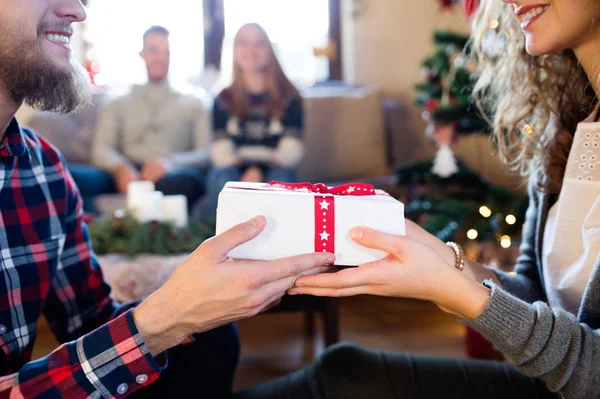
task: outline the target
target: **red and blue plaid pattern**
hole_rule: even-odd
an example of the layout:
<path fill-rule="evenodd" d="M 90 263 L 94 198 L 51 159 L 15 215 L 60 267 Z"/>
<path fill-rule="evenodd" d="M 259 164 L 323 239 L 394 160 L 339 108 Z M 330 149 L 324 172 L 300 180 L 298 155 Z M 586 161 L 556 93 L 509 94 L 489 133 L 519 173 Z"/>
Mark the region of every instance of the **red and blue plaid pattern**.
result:
<path fill-rule="evenodd" d="M 89 233 L 83 220 L 82 201 L 60 153 L 48 142 L 27 129 L 22 129 L 14 118 L 7 129 L 0 145 L 0 374 L 0 398 L 31 398 L 40 396 L 46 398 L 103 398 L 123 397 L 156 380 L 164 366 L 159 365 L 149 352 L 136 327 L 130 310 L 111 320 L 117 308 L 110 296 L 110 287 L 105 283 L 90 241 Z M 35 339 L 37 321 L 44 314 L 61 346 L 47 357 L 31 362 L 32 349 Z"/>

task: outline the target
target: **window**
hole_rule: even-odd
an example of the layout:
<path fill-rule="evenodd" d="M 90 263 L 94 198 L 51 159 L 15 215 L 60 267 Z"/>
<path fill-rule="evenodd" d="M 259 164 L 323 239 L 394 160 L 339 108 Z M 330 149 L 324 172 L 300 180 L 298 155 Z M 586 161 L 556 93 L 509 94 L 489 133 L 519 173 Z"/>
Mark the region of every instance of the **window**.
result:
<path fill-rule="evenodd" d="M 164 25 L 171 33 L 171 45 L 172 57 L 170 78 L 175 83 L 192 83 L 205 86 L 204 81 L 215 81 L 212 69 L 205 69 L 205 63 L 222 68 L 216 79 L 227 81 L 232 72 L 233 37 L 241 25 L 248 22 L 257 22 L 264 26 L 273 42 L 278 56 L 286 73 L 294 82 L 308 86 L 317 81 L 341 78 L 341 61 L 323 56 L 314 56 L 314 49 L 325 47 L 334 39 L 339 48 L 339 0 L 168 0 L 88 0 L 89 18 L 85 25 L 84 37 L 89 49 L 84 59 L 94 61 L 95 79 L 98 84 L 118 87 L 147 81 L 145 67 L 138 54 L 142 46 L 142 36 L 145 30 L 153 25 Z"/>
<path fill-rule="evenodd" d="M 143 83 L 147 79 L 144 65 L 138 54 L 142 47 L 142 35 L 151 25 L 162 25 L 171 32 L 171 80 L 187 82 L 202 73 L 204 63 L 203 22 L 203 9 L 201 1 L 178 0 L 170 0 L 166 3 L 162 0 L 89 0 L 89 15 L 85 30 L 85 39 L 92 44 L 87 56 L 88 60 L 97 60 L 100 74 L 96 76 L 99 83 L 115 86 L 134 83 Z"/>
<path fill-rule="evenodd" d="M 312 85 L 316 81 L 328 80 L 329 76 L 329 60 L 325 57 L 315 57 L 313 51 L 314 47 L 325 47 L 329 41 L 329 5 L 327 0 L 224 0 L 224 10 L 225 32 L 221 69 L 224 76 L 230 76 L 232 71 L 233 38 L 242 25 L 249 22 L 256 22 L 262 25 L 269 35 L 279 59 L 285 72 L 292 81 Z"/>

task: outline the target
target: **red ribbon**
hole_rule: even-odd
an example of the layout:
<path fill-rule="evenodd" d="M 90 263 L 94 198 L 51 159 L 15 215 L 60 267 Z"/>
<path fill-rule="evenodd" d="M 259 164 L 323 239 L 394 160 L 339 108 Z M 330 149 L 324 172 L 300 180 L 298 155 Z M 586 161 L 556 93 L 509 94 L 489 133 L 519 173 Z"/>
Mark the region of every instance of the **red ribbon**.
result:
<path fill-rule="evenodd" d="M 318 194 L 326 194 L 344 196 L 364 196 L 377 195 L 375 189 L 372 185 L 364 183 L 350 183 L 330 188 L 324 184 L 320 183 L 314 184 L 306 182 L 302 183 L 290 183 L 275 181 L 271 181 L 268 186 L 286 189 L 292 191 L 307 189 L 310 192 Z"/>
<path fill-rule="evenodd" d="M 351 183 L 329 188 L 324 184 L 320 183 L 316 184 L 308 183 L 288 183 L 276 181 L 271 181 L 268 186 L 292 191 L 303 190 L 307 190 L 312 193 L 319 194 L 314 196 L 314 244 L 315 252 L 324 252 L 335 253 L 335 196 L 368 196 L 377 195 L 373 185 L 362 183 Z"/>

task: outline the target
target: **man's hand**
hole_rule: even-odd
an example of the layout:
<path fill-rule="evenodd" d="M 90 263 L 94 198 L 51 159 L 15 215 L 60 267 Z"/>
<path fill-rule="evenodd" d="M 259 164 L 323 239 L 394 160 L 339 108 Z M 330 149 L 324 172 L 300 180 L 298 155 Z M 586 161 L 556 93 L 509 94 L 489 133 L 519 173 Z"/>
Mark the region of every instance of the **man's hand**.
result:
<path fill-rule="evenodd" d="M 153 181 L 151 182 L 156 183 L 161 179 L 168 173 L 173 169 L 173 164 L 168 160 L 164 158 L 157 158 L 147 162 L 142 168 L 140 176 L 141 179 L 147 181 Z"/>
<path fill-rule="evenodd" d="M 245 171 L 241 178 L 242 183 L 243 182 L 249 182 L 258 183 L 263 182 L 264 178 L 264 176 L 260 168 L 256 167 L 257 166 L 252 166 Z"/>
<path fill-rule="evenodd" d="M 132 166 L 123 164 L 118 166 L 114 173 L 115 184 L 118 191 L 123 194 L 127 193 L 129 183 L 140 180 L 139 172 Z"/>
<path fill-rule="evenodd" d="M 178 344 L 191 334 L 204 332 L 237 320 L 253 316 L 268 308 L 281 298 L 294 284 L 298 277 L 326 272 L 335 259 L 332 254 L 322 253 L 309 254 L 271 261 L 235 261 L 228 257 L 228 253 L 234 248 L 258 236 L 263 230 L 266 224 L 264 217 L 257 217 L 205 242 L 178 267 L 166 284 L 143 302 L 134 312 L 135 323 L 151 353 L 155 355 Z"/>

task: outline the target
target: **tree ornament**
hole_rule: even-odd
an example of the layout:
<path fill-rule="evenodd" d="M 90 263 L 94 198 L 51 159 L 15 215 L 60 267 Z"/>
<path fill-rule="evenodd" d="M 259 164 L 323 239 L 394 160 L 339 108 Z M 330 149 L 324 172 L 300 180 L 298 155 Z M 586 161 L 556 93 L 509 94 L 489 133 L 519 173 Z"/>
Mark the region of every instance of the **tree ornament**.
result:
<path fill-rule="evenodd" d="M 428 111 L 434 111 L 438 109 L 440 105 L 438 101 L 434 99 L 430 99 L 426 101 L 425 105 L 425 109 Z"/>
<path fill-rule="evenodd" d="M 500 56 L 504 50 L 506 43 L 506 37 L 500 34 L 494 29 L 490 29 L 484 36 L 482 43 L 482 47 L 484 52 L 490 59 L 494 59 Z"/>
<path fill-rule="evenodd" d="M 450 146 L 454 136 L 455 128 L 451 125 L 437 127 L 436 136 L 439 147 L 433 166 L 432 171 L 435 174 L 443 178 L 448 178 L 459 171 L 456 160 Z"/>
<path fill-rule="evenodd" d="M 440 5 L 443 11 L 444 10 L 448 10 L 452 8 L 455 5 L 456 1 L 457 0 L 440 0 Z"/>
<path fill-rule="evenodd" d="M 428 80 L 430 80 L 433 78 L 433 74 L 430 68 L 426 66 L 425 66 L 421 68 L 421 73 L 422 77 Z"/>
<path fill-rule="evenodd" d="M 477 10 L 479 6 L 480 0 L 463 0 L 463 4 L 465 12 L 466 15 L 468 19 L 471 19 L 476 10 Z"/>

